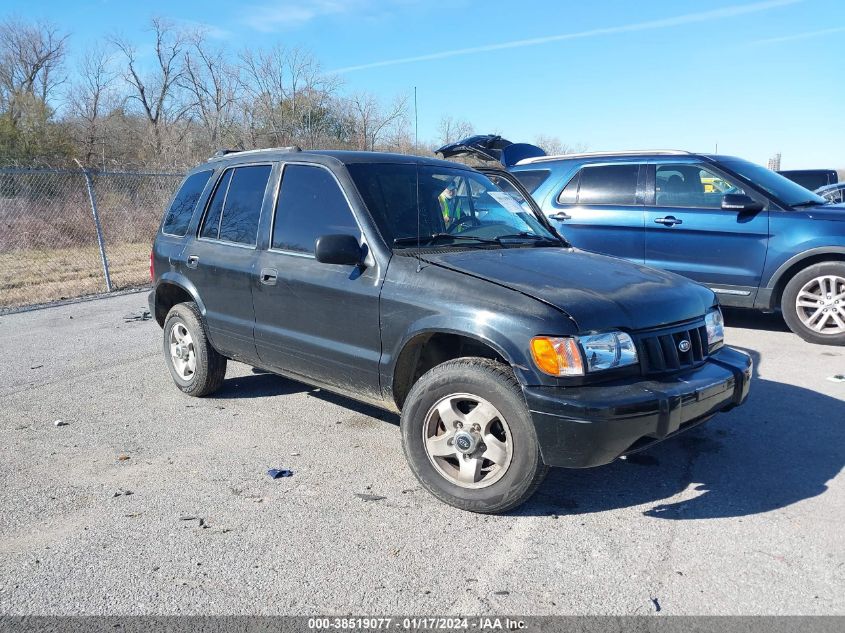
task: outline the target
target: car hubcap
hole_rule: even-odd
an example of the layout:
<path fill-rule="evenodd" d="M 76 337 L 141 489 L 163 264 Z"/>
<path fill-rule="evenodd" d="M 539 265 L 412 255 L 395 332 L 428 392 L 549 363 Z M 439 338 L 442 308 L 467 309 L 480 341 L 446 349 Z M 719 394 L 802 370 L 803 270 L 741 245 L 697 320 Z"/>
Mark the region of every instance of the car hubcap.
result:
<path fill-rule="evenodd" d="M 834 275 L 825 275 L 813 279 L 804 285 L 799 292 L 796 299 L 796 311 L 800 320 L 807 328 L 822 334 L 840 334 L 845 333 L 845 278 Z"/>
<path fill-rule="evenodd" d="M 427 414 L 423 427 L 423 444 L 429 460 L 437 471 L 450 482 L 465 488 L 482 488 L 493 484 L 504 475 L 512 460 L 513 452 L 511 432 L 504 418 L 492 404 L 478 396 L 462 393 L 447 396 L 436 403 Z"/>
<path fill-rule="evenodd" d="M 176 373 L 184 380 L 190 380 L 194 374 L 196 369 L 196 357 L 193 340 L 187 328 L 181 323 L 175 323 L 170 331 L 169 341 L 171 356 L 171 360 Z"/>

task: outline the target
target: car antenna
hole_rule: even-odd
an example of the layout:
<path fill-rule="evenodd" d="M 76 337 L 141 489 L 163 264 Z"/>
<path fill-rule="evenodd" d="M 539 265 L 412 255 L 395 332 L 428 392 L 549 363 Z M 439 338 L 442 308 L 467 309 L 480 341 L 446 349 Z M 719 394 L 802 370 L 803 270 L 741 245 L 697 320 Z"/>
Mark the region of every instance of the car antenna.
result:
<path fill-rule="evenodd" d="M 420 227 L 420 210 L 419 187 L 419 163 L 417 160 L 416 165 L 416 188 L 417 224 L 417 246 L 416 251 L 418 262 L 416 273 L 420 273 L 422 268 L 421 265 L 420 244 L 421 240 Z"/>

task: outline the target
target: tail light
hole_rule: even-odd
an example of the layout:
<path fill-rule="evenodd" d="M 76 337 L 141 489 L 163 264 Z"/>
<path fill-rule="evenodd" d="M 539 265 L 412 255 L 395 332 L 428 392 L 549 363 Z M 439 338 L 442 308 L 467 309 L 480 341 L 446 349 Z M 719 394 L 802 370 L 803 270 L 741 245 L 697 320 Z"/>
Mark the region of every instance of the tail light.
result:
<path fill-rule="evenodd" d="M 149 269 L 150 277 L 151 282 L 154 282 L 154 252 L 155 251 L 151 250 L 150 255 Z"/>

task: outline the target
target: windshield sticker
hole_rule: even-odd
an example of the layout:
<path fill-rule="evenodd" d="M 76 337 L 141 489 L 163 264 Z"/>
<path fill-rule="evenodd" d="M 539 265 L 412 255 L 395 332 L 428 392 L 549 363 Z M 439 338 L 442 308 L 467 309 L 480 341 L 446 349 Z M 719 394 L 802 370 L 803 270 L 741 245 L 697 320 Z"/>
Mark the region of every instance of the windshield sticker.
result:
<path fill-rule="evenodd" d="M 524 209 L 515 201 L 511 195 L 503 192 L 488 191 L 488 194 L 503 207 L 510 212 L 516 214 L 524 213 Z"/>

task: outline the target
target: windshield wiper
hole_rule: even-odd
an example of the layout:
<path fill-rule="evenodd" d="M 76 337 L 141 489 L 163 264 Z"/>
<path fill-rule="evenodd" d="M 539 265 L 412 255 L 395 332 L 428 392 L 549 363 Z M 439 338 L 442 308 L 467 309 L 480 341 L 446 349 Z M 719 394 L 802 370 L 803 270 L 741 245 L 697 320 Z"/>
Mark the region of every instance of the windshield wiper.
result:
<path fill-rule="evenodd" d="M 418 243 L 423 246 L 428 246 L 446 240 L 466 240 L 486 244 L 499 244 L 498 240 L 489 239 L 471 236 L 467 236 L 447 233 L 436 233 L 428 236 L 414 237 L 408 237 L 396 238 L 393 242 L 394 246 L 400 246 L 415 245 Z"/>
<path fill-rule="evenodd" d="M 501 243 L 502 240 L 517 239 L 529 239 L 538 244 L 543 243 L 563 244 L 563 241 L 555 237 L 548 237 L 526 232 L 522 232 L 520 233 L 497 236 L 496 241 Z"/>
<path fill-rule="evenodd" d="M 817 206 L 827 204 L 827 202 L 821 202 L 814 200 L 808 200 L 796 203 L 792 203 L 790 206 L 794 207 Z"/>

